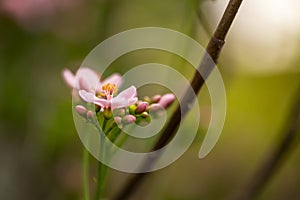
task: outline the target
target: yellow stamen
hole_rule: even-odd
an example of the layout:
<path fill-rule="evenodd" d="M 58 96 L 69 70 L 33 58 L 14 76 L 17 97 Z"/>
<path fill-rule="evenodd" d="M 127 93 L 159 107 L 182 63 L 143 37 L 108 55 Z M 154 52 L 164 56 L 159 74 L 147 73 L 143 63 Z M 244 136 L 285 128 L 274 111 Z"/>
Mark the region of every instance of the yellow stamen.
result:
<path fill-rule="evenodd" d="M 114 84 L 108 83 L 104 85 L 103 84 L 102 89 L 104 93 L 105 96 L 105 94 L 108 95 L 112 95 L 117 93 L 117 88 L 116 84 Z M 101 94 L 100 92 L 101 97 L 103 94 L 103 93 Z"/>

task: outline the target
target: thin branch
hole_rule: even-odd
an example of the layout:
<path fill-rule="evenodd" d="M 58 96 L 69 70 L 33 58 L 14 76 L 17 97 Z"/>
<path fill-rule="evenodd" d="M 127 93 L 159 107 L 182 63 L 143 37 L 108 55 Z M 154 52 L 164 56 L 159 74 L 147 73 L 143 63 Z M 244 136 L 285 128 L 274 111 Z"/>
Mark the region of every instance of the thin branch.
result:
<path fill-rule="evenodd" d="M 221 50 L 225 42 L 225 38 L 243 0 L 230 0 L 226 9 L 215 31 L 206 48 L 206 52 L 203 57 L 198 69 L 201 71 L 202 75 L 196 70 L 195 74 L 191 83 L 191 86 L 197 95 L 201 88 L 204 84 L 206 79 L 214 68 L 217 63 Z M 152 150 L 157 150 L 165 146 L 168 142 L 174 135 L 177 128 L 180 123 L 181 117 L 183 118 L 189 110 L 188 104 L 189 106 L 194 102 L 194 98 L 193 91 L 188 90 L 185 94 L 180 105 L 183 105 L 181 109 L 179 105 L 178 105 L 172 116 L 170 121 L 166 126 L 163 133 L 157 142 Z M 115 200 L 123 200 L 128 199 L 131 194 L 137 189 L 137 187 L 146 175 L 146 173 L 141 173 L 135 175 L 116 196 Z M 157 158 L 151 158 L 145 164 L 149 169 Z"/>
<path fill-rule="evenodd" d="M 297 89 L 297 97 L 295 102 L 295 106 L 292 107 L 291 113 L 288 119 L 287 123 L 287 127 L 282 131 L 282 135 L 279 142 L 272 151 L 268 154 L 250 180 L 238 194 L 231 199 L 238 200 L 251 200 L 258 196 L 259 194 L 267 184 L 279 168 L 288 152 L 292 150 L 293 145 L 297 142 L 297 132 L 300 127 L 300 86 L 298 91 Z"/>

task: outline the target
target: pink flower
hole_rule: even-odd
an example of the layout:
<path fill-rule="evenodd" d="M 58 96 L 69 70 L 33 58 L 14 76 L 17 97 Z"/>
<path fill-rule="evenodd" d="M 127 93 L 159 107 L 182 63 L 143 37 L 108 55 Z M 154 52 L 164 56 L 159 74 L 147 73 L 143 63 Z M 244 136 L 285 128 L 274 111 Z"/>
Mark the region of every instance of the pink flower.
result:
<path fill-rule="evenodd" d="M 100 106 L 102 111 L 106 108 L 110 108 L 113 110 L 119 108 L 123 108 L 132 105 L 136 103 L 138 99 L 136 96 L 137 96 L 137 92 L 135 87 L 131 86 L 123 91 L 115 97 L 113 97 L 114 91 L 114 86 L 111 91 L 110 89 L 112 88 L 105 88 L 109 90 L 104 92 L 101 97 L 103 98 L 101 98 L 97 97 L 94 92 L 88 92 L 84 90 L 80 90 L 79 93 L 80 96 L 84 101 L 96 104 L 96 105 Z M 111 86 L 109 82 L 108 84 L 103 86 Z"/>
<path fill-rule="evenodd" d="M 69 69 L 65 69 L 62 71 L 62 75 L 65 82 L 69 87 L 73 89 L 74 88 L 78 90 L 95 91 L 99 94 L 102 90 L 101 88 L 108 83 L 114 84 L 118 87 L 123 83 L 121 75 L 117 74 L 113 74 L 105 79 L 105 80 L 99 82 L 100 78 L 100 75 L 92 69 L 85 67 L 78 69 L 75 76 Z"/>

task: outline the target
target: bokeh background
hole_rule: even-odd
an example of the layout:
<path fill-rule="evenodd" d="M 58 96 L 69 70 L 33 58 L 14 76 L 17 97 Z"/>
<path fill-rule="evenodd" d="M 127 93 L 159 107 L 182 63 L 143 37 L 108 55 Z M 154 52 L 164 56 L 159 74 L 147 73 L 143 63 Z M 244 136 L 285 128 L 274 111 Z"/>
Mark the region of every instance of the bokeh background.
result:
<path fill-rule="evenodd" d="M 0 0 L 0 151 L 0 199 L 11 200 L 19 199 L 34 200 L 83 199 L 82 184 L 82 155 L 83 147 L 75 129 L 72 114 L 70 90 L 65 86 L 61 76 L 62 69 L 67 67 L 76 71 L 87 54 L 98 44 L 106 38 L 122 31 L 138 27 L 155 26 L 177 30 L 190 36 L 205 46 L 223 12 L 228 1 L 224 0 L 163 0 L 88 0 Z M 223 76 L 227 93 L 227 116 L 222 136 L 214 149 L 203 161 L 197 157 L 205 129 L 209 121 L 209 95 L 204 87 L 199 97 L 200 104 L 203 105 L 199 135 L 186 153 L 177 161 L 170 166 L 151 174 L 131 199 L 186 200 L 211 199 L 225 199 L 239 191 L 271 149 L 277 144 L 288 120 L 287 116 L 293 108 L 294 98 L 300 85 L 300 17 L 298 0 L 245 0 L 230 31 L 218 65 Z M 300 199 L 300 147 L 295 146 L 257 199 Z M 123 73 L 139 63 L 158 62 L 171 65 L 188 78 L 192 78 L 192 68 L 175 56 L 162 52 L 149 50 L 142 52 L 136 52 L 118 59 L 111 67 L 109 71 Z M 111 170 L 106 190 L 106 196 L 111 197 L 118 191 L 131 175 Z M 95 185 L 93 178 L 96 174 L 96 159 L 90 158 L 91 190 Z M 155 93 L 148 87 L 149 93 Z"/>

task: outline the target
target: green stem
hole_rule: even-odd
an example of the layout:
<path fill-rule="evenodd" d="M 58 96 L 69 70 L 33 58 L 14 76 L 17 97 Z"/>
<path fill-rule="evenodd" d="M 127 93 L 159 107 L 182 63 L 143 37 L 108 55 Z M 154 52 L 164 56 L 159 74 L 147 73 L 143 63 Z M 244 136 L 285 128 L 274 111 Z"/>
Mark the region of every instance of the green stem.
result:
<path fill-rule="evenodd" d="M 121 146 L 122 146 L 128 137 L 128 134 L 125 134 L 124 136 L 120 138 L 116 145 L 120 147 Z"/>
<path fill-rule="evenodd" d="M 107 166 L 105 165 L 101 162 L 99 162 L 98 165 L 98 172 L 97 183 L 97 187 L 96 191 L 95 200 L 99 200 L 101 197 L 105 188 L 105 182 L 107 171 Z M 116 124 L 115 123 L 113 124 L 106 130 L 108 123 L 109 125 L 109 120 L 108 120 L 104 118 L 102 126 L 102 130 L 105 134 L 105 135 L 109 137 L 108 135 L 116 128 Z M 104 139 L 105 141 L 105 136 L 101 135 L 100 148 L 100 156 L 104 156 L 105 154 L 105 149 L 107 149 L 103 146 L 105 145 Z"/>
<path fill-rule="evenodd" d="M 115 123 L 114 122 L 112 126 L 111 124 L 111 127 L 106 131 L 106 135 L 108 135 L 109 136 L 111 131 L 118 125 Z"/>
<path fill-rule="evenodd" d="M 100 161 L 98 163 L 98 170 L 97 183 L 97 187 L 95 196 L 95 200 L 99 200 L 101 197 L 103 193 L 104 187 L 104 174 L 106 166 Z M 102 147 L 101 149 L 103 149 Z"/>
<path fill-rule="evenodd" d="M 97 185 L 95 197 L 95 200 L 99 200 L 100 199 L 104 189 L 104 174 L 106 170 L 105 171 L 106 166 L 100 161 L 98 163 L 98 168 Z M 104 137 L 100 131 L 100 150 L 99 155 L 100 153 L 100 158 L 104 156 L 104 144 L 105 135 Z M 104 118 L 104 120 L 102 126 L 102 130 L 105 134 L 106 135 L 105 131 L 107 123 L 107 119 Z"/>
<path fill-rule="evenodd" d="M 84 198 L 85 200 L 89 200 L 90 199 L 89 188 L 89 154 L 87 150 L 85 148 L 83 151 L 83 184 L 84 194 Z"/>
<path fill-rule="evenodd" d="M 105 131 L 107 123 L 108 120 L 104 118 L 103 124 L 102 127 L 103 132 L 106 133 Z"/>
<path fill-rule="evenodd" d="M 119 135 L 121 131 L 118 127 L 117 128 L 116 126 L 112 128 L 110 133 L 109 133 L 108 137 L 111 141 L 113 144 Z"/>
<path fill-rule="evenodd" d="M 104 173 L 104 169 L 106 166 L 99 161 L 98 164 L 98 171 L 97 184 L 97 188 L 95 196 L 95 200 L 99 200 L 100 199 L 104 189 L 104 178 L 103 178 L 104 176 L 103 171 Z"/>

